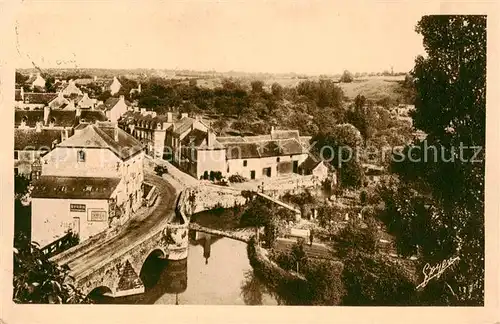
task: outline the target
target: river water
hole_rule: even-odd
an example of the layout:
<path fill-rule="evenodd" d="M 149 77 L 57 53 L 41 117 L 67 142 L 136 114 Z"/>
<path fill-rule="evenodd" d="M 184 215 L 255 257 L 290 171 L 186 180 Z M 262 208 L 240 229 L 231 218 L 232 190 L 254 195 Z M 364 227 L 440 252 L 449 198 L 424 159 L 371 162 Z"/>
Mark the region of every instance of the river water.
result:
<path fill-rule="evenodd" d="M 246 243 L 227 238 L 198 232 L 190 231 L 189 238 L 189 251 L 187 259 L 178 261 L 170 261 L 152 257 L 148 258 L 141 273 L 141 278 L 145 285 L 145 293 L 136 295 L 116 298 L 101 296 L 92 296 L 96 303 L 117 304 L 175 304 L 236 305 L 278 305 L 277 301 L 268 291 L 263 283 L 255 276 L 247 258 Z"/>

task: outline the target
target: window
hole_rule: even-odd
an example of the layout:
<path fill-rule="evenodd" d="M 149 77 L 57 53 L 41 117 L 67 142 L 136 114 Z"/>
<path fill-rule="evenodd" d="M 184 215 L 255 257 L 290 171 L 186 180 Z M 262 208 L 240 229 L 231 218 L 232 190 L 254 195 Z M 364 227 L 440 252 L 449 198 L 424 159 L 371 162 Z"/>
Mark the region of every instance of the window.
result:
<path fill-rule="evenodd" d="M 14 159 L 17 160 L 18 160 L 18 151 L 14 151 Z"/>
<path fill-rule="evenodd" d="M 276 162 L 280 162 L 280 157 L 277 157 L 276 160 Z"/>
<path fill-rule="evenodd" d="M 246 167 L 247 165 L 247 160 L 243 160 L 243 166 Z"/>
<path fill-rule="evenodd" d="M 81 150 L 79 152 L 78 150 L 78 154 L 77 161 L 80 162 L 85 162 L 85 157 L 86 159 L 85 152 L 86 151 Z"/>

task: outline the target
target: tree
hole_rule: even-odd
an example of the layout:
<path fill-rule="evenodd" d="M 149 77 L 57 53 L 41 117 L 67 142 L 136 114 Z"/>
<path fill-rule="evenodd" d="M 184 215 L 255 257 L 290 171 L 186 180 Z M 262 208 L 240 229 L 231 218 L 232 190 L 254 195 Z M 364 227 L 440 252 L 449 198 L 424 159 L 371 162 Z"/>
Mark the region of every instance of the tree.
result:
<path fill-rule="evenodd" d="M 96 98 L 100 101 L 103 101 L 104 102 L 111 97 L 112 97 L 112 96 L 109 90 L 104 92 L 103 92 Z"/>
<path fill-rule="evenodd" d="M 71 284 L 67 282 L 69 269 L 68 267 L 60 267 L 53 262 L 48 260 L 35 243 L 31 243 L 24 237 L 18 237 L 16 240 L 16 246 L 14 249 L 14 287 L 13 300 L 17 303 L 64 303 L 73 304 L 90 302 L 86 297 Z"/>
<path fill-rule="evenodd" d="M 335 306 L 340 304 L 345 293 L 345 290 L 342 281 L 342 268 L 341 264 L 327 261 L 312 261 L 308 263 L 306 275 L 304 276 L 306 277 L 309 289 L 309 293 L 310 303 L 313 305 Z"/>
<path fill-rule="evenodd" d="M 399 174 L 400 180 L 381 190 L 386 207 L 383 217 L 396 236 L 399 250 L 406 253 L 420 252 L 423 262 L 434 264 L 450 258 L 459 257 L 457 267 L 447 270 L 448 274 L 428 296 L 434 296 L 434 304 L 446 299 L 450 305 L 482 305 L 484 301 L 484 171 L 486 64 L 486 16 L 424 16 L 417 24 L 416 31 L 422 35 L 427 58 L 417 57 L 412 73 L 416 96 L 415 100 L 414 125 L 428 134 L 426 141 L 414 143 L 422 152 L 425 147 L 433 147 L 440 153 L 438 157 L 415 162 L 407 160 L 393 164 L 392 169 Z M 470 160 L 474 150 L 467 150 L 458 158 L 459 147 L 477 147 L 481 149 L 474 162 Z"/>
<path fill-rule="evenodd" d="M 259 94 L 263 92 L 263 90 L 264 82 L 260 80 L 256 80 L 251 82 L 251 89 L 252 93 Z"/>
<path fill-rule="evenodd" d="M 347 83 L 349 83 L 353 81 L 354 79 L 352 73 L 345 69 L 341 77 L 340 78 L 340 82 Z"/>
<path fill-rule="evenodd" d="M 227 120 L 223 118 L 218 118 L 212 125 L 212 127 L 216 130 L 218 134 L 221 134 L 223 131 L 228 125 Z"/>
<path fill-rule="evenodd" d="M 276 82 L 271 85 L 271 91 L 272 95 L 276 97 L 277 99 L 281 99 L 283 95 L 283 87 L 278 83 Z"/>
<path fill-rule="evenodd" d="M 359 187 L 362 183 L 364 177 L 364 173 L 359 161 L 358 156 L 362 140 L 360 132 L 352 124 L 338 124 L 326 133 L 321 132 L 312 138 L 311 143 L 316 143 L 312 149 L 323 159 L 329 161 L 331 165 L 339 171 L 340 175 L 341 185 L 345 187 Z"/>
<path fill-rule="evenodd" d="M 45 78 L 45 91 L 51 93 L 55 92 L 56 91 L 55 86 L 55 78 L 51 75 L 46 75 Z"/>
<path fill-rule="evenodd" d="M 29 77 L 22 74 L 16 71 L 15 74 L 15 83 L 20 85 L 24 85 L 24 84 L 29 78 Z"/>

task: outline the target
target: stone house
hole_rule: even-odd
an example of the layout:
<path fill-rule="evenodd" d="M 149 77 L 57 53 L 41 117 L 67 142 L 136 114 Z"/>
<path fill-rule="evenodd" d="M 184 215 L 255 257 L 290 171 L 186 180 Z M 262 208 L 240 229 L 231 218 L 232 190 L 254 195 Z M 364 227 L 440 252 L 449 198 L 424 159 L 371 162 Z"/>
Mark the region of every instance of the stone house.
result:
<path fill-rule="evenodd" d="M 98 122 L 93 125 L 88 125 L 67 139 L 56 145 L 54 149 L 42 157 L 42 174 L 38 180 L 33 183 L 34 187 L 32 194 L 32 239 L 43 246 L 63 236 L 69 229 L 77 234 L 82 241 L 112 226 L 121 224 L 142 205 L 142 185 L 144 178 L 143 166 L 144 152 L 142 144 L 114 124 L 106 122 Z"/>

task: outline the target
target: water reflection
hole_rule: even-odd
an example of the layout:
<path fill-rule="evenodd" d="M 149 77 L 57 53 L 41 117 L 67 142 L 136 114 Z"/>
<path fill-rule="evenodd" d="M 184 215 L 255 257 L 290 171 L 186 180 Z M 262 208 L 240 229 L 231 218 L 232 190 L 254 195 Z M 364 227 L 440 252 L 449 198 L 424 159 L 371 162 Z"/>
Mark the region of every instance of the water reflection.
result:
<path fill-rule="evenodd" d="M 152 254 L 144 265 L 141 275 L 145 288 L 145 293 L 136 295 L 116 298 L 102 296 L 94 297 L 97 303 L 116 304 L 184 304 L 231 305 L 276 305 L 277 301 L 267 290 L 263 284 L 253 275 L 253 271 L 248 261 L 245 243 L 226 238 L 194 231 L 189 232 L 189 252 L 187 260 L 173 261 L 161 259 L 156 254 Z"/>

